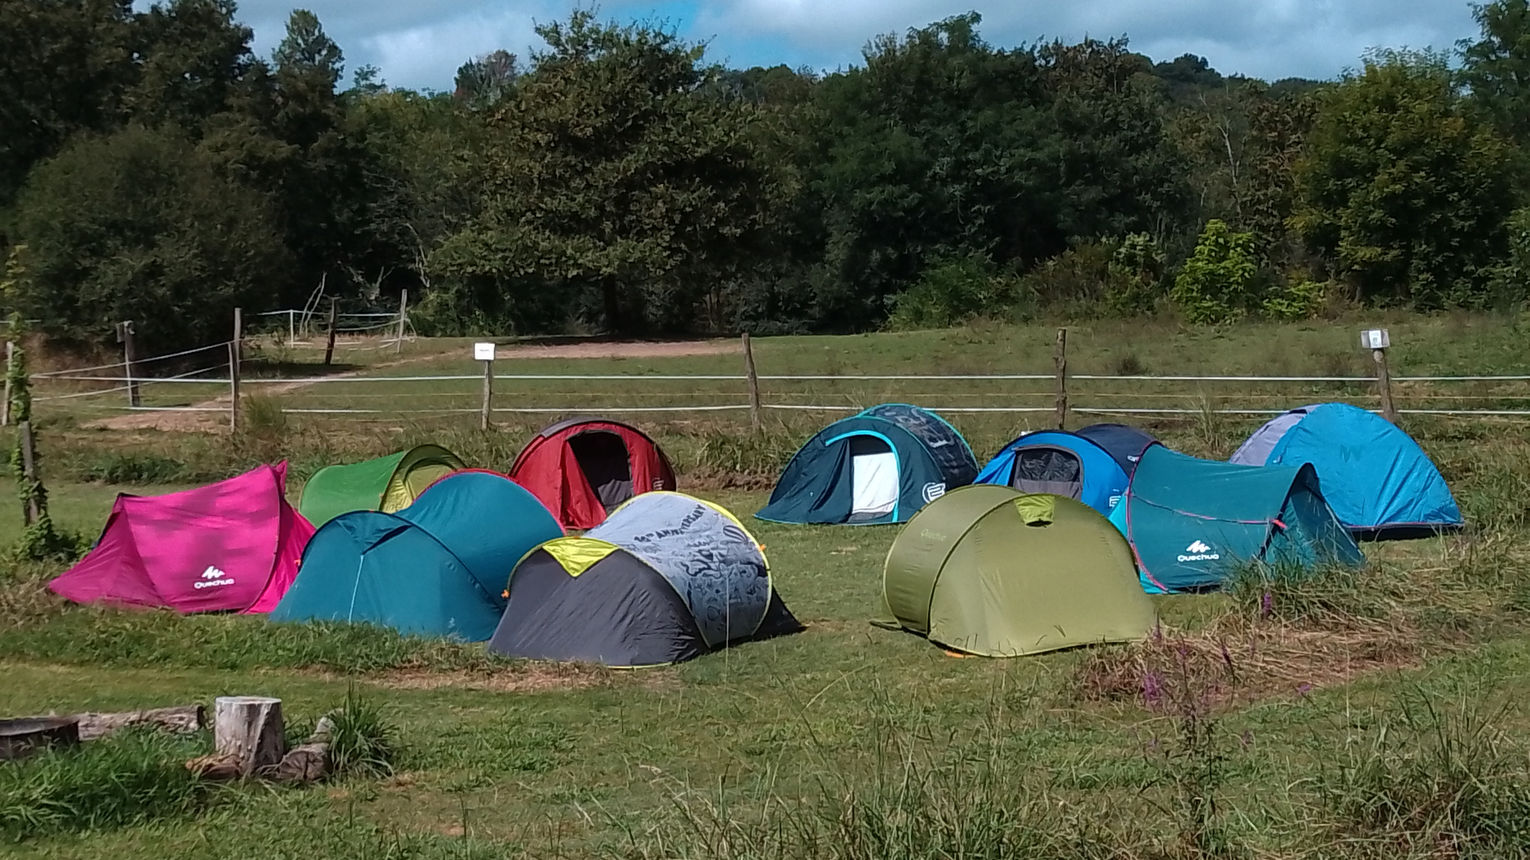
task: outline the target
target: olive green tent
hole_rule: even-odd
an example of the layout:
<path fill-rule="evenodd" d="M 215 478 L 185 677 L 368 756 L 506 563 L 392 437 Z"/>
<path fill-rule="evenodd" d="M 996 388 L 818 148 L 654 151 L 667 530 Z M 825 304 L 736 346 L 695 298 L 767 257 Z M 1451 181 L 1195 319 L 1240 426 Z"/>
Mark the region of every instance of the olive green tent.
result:
<path fill-rule="evenodd" d="M 898 625 L 950 649 L 983 656 L 1018 656 L 1095 643 L 1131 641 L 1147 636 L 1155 623 L 1155 609 L 1138 584 L 1131 548 L 1102 515 L 1078 501 L 1047 494 L 1024 494 L 1003 485 L 974 485 L 950 491 L 918 512 L 894 542 L 884 566 L 884 607 Z"/>
<path fill-rule="evenodd" d="M 465 468 L 464 463 L 454 454 L 437 445 L 421 445 L 391 455 L 358 463 L 325 467 L 313 475 L 304 487 L 299 506 L 300 512 L 317 528 L 340 514 L 356 511 L 377 511 L 392 513 L 407 507 L 429 485 L 448 474 Z"/>

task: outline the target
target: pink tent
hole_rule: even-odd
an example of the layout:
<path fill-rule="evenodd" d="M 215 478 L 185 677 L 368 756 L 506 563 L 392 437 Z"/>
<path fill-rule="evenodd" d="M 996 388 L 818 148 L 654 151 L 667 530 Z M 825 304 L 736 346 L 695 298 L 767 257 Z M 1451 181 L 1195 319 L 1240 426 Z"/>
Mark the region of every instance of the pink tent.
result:
<path fill-rule="evenodd" d="M 296 577 L 299 561 L 314 528 L 285 500 L 286 462 L 274 466 L 264 465 L 250 472 L 209 486 L 153 497 L 119 495 L 97 546 L 80 562 L 50 583 L 49 589 L 74 602 L 173 608 L 182 613 L 229 611 L 264 613 L 274 608 Z"/>

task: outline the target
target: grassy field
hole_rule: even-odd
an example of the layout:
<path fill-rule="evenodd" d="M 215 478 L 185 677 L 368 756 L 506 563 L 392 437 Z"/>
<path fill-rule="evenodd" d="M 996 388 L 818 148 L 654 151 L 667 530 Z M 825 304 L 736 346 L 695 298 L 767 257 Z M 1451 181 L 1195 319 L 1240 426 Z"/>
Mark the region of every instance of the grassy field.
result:
<path fill-rule="evenodd" d="M 357 690 L 395 723 L 400 749 L 391 778 L 354 777 L 312 790 L 225 789 L 195 809 L 64 833 L 35 833 L 4 850 L 14 857 L 431 857 L 829 858 L 1530 857 L 1530 722 L 1519 704 L 1530 692 L 1530 430 L 1517 422 L 1407 421 L 1449 479 L 1471 524 L 1460 536 L 1366 546 L 1370 564 L 1359 576 L 1299 584 L 1257 584 L 1216 595 L 1156 598 L 1165 632 L 1140 646 L 1073 651 L 1020 660 L 957 659 L 917 637 L 874 628 L 882 560 L 898 528 L 808 528 L 758 523 L 779 590 L 807 631 L 718 653 L 675 668 L 622 672 L 490 660 L 479 647 L 414 641 L 366 629 L 280 627 L 247 617 L 178 617 L 61 606 L 41 592 L 56 567 L 17 565 L 0 577 L 0 710 L 4 715 L 163 706 L 231 693 L 280 695 L 292 720 L 310 722 Z M 458 417 L 357 423 L 293 415 L 238 435 L 86 427 L 82 413 L 43 410 L 43 449 L 56 519 L 66 528 L 95 534 L 116 492 L 151 492 L 226 475 L 262 458 L 292 457 L 298 480 L 326 461 L 387 451 L 411 439 L 440 438 L 474 462 L 504 468 L 540 416 L 482 435 Z M 1351 324 L 1198 332 L 1119 325 L 1077 329 L 1070 335 L 1075 372 L 1114 372 L 1127 355 L 1149 373 L 1365 374 Z M 1050 363 L 1050 331 L 1036 327 L 835 338 L 760 339 L 756 353 L 763 374 L 1034 372 Z M 820 418 L 790 415 L 751 435 L 734 419 L 679 416 L 649 422 L 693 491 L 747 516 L 765 502 L 771 475 Z M 1524 372 L 1515 320 L 1448 317 L 1389 320 L 1399 373 Z M 736 354 L 643 359 L 524 359 L 502 373 L 731 373 Z M 1167 442 L 1191 453 L 1224 458 L 1258 420 L 1201 415 L 1154 425 Z M 932 391 L 865 382 L 846 401 L 1018 398 L 1020 383 L 945 384 Z M 473 373 L 460 342 L 411 344 L 408 363 L 363 369 L 374 374 Z M 503 395 L 590 405 L 636 403 L 662 383 L 573 391 L 530 382 Z M 983 458 L 1027 424 L 1023 416 L 953 415 Z M 25 794 L 0 780 L 0 834 Z M 408 384 L 357 383 L 402 405 L 416 396 Z M 1323 392 L 1285 388 L 1281 406 L 1305 402 Z M 0 545 L 14 541 L 19 524 L 0 515 Z M 806 399 L 832 396 L 827 382 L 801 385 Z"/>

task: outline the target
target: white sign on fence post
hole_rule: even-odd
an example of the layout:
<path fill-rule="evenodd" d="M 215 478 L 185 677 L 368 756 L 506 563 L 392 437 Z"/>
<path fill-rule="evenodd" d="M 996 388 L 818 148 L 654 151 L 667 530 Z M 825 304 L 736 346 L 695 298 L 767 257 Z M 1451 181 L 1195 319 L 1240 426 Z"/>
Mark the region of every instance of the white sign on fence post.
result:
<path fill-rule="evenodd" d="M 494 361 L 496 356 L 496 344 L 492 342 L 479 342 L 474 344 L 474 359 L 483 362 L 483 381 L 480 420 L 481 430 L 488 430 L 490 426 L 492 407 L 492 390 Z"/>
<path fill-rule="evenodd" d="M 1396 422 L 1397 416 L 1390 385 L 1390 374 L 1387 361 L 1387 349 L 1391 346 L 1387 328 L 1363 330 L 1361 336 L 1362 346 L 1372 352 L 1382 413 L 1389 421 Z"/>

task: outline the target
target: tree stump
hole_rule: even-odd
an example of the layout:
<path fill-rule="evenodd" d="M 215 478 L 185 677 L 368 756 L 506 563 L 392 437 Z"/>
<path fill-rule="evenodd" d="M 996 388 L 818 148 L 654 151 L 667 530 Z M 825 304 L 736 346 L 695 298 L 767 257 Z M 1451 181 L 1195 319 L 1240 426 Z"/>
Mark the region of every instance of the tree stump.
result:
<path fill-rule="evenodd" d="M 281 762 L 287 749 L 280 699 L 264 697 L 240 696 L 216 698 L 214 705 L 214 735 L 216 756 L 230 756 L 237 764 L 238 776 L 247 777 L 261 775 Z"/>

